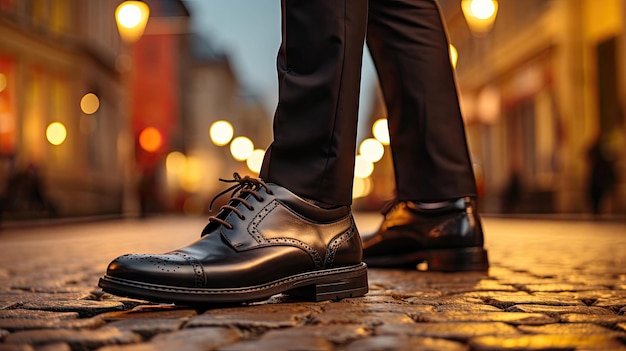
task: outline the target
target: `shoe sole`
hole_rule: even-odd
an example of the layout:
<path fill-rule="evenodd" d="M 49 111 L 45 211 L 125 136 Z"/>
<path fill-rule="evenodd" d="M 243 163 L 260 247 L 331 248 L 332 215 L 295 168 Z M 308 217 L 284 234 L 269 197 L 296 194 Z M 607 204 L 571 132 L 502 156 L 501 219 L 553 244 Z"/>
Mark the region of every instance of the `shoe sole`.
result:
<path fill-rule="evenodd" d="M 487 271 L 489 268 L 488 253 L 483 247 L 470 247 L 469 248 L 430 250 L 390 256 L 376 256 L 364 257 L 364 261 L 369 267 L 390 268 L 414 268 L 421 264 L 426 263 L 428 271 L 454 272 L 465 271 Z"/>
<path fill-rule="evenodd" d="M 276 294 L 283 293 L 292 295 L 315 301 L 334 300 L 345 298 L 364 296 L 368 291 L 367 266 L 364 262 L 359 265 L 315 271 L 291 276 L 261 285 L 236 288 L 228 288 L 212 289 L 179 287 L 145 283 L 113 277 L 106 275 L 99 280 L 99 286 L 106 292 L 116 295 L 129 297 L 158 302 L 193 304 L 234 303 L 250 302 L 264 300 Z"/>

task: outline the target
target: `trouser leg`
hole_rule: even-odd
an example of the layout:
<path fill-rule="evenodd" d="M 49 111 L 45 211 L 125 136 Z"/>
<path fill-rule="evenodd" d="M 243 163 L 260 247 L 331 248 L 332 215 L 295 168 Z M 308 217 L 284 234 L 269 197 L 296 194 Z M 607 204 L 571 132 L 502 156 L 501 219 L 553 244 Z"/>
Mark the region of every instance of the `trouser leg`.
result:
<path fill-rule="evenodd" d="M 299 195 L 328 204 L 346 205 L 351 203 L 362 54 L 367 20 L 367 0 L 282 0 L 282 42 L 278 56 L 277 65 L 279 80 L 279 100 L 273 124 L 274 139 L 267 151 L 260 175 L 264 180 L 284 186 Z"/>
<path fill-rule="evenodd" d="M 454 74 L 450 62 L 447 36 L 439 8 L 433 0 L 370 0 L 368 25 L 367 44 L 376 65 L 388 111 L 388 120 L 398 199 L 414 201 L 436 201 L 476 195 L 474 176 L 468 152 L 464 127 L 460 111 Z"/>

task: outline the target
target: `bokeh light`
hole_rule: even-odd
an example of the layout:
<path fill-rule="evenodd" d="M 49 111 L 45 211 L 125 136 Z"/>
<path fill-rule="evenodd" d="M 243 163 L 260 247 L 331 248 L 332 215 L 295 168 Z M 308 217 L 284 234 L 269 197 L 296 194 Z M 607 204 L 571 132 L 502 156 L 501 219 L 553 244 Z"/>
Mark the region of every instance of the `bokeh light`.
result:
<path fill-rule="evenodd" d="M 254 145 L 252 141 L 248 138 L 244 136 L 240 136 L 233 139 L 230 145 L 230 150 L 232 155 L 236 160 L 240 161 L 244 161 L 248 159 L 252 153 L 254 149 Z"/>
<path fill-rule="evenodd" d="M 364 158 L 362 155 L 357 155 L 355 159 L 355 171 L 354 173 L 355 177 L 362 178 L 367 178 L 373 173 L 374 167 L 373 163 Z"/>
<path fill-rule="evenodd" d="M 153 127 L 147 127 L 140 132 L 139 139 L 139 144 L 141 148 L 148 152 L 154 152 L 160 149 L 162 145 L 162 136 L 159 130 Z"/>
<path fill-rule="evenodd" d="M 374 136 L 378 141 L 384 145 L 389 145 L 390 141 L 389 133 L 388 128 L 388 123 L 386 118 L 381 118 L 374 122 L 373 126 L 372 127 L 372 132 Z"/>
<path fill-rule="evenodd" d="M 487 19 L 494 15 L 496 10 L 496 6 L 493 0 L 472 0 L 470 4 L 470 8 L 472 13 L 476 18 L 481 19 Z"/>
<path fill-rule="evenodd" d="M 230 122 L 222 120 L 214 122 L 211 126 L 209 130 L 209 134 L 212 141 L 215 145 L 219 146 L 223 146 L 228 144 L 232 140 L 234 133 L 234 128 Z"/>
<path fill-rule="evenodd" d="M 180 180 L 180 185 L 182 189 L 188 192 L 193 193 L 198 192 L 200 188 L 203 177 L 202 166 L 202 162 L 198 157 L 194 156 L 187 156 L 186 163 L 184 171 L 181 175 Z"/>
<path fill-rule="evenodd" d="M 186 156 L 182 152 L 175 151 L 168 154 L 166 158 L 166 168 L 167 172 L 175 174 L 181 174 L 185 171 L 187 160 Z"/>
<path fill-rule="evenodd" d="M 6 88 L 8 84 L 7 78 L 5 74 L 0 73 L 0 93 L 3 92 Z"/>
<path fill-rule="evenodd" d="M 373 185 L 372 187 L 372 182 L 370 178 L 361 178 L 355 177 L 353 183 L 353 196 L 352 194 L 353 199 L 355 199 L 365 197 L 369 195 L 372 191 Z"/>
<path fill-rule="evenodd" d="M 82 112 L 89 115 L 93 114 L 98 111 L 98 110 L 100 106 L 100 101 L 97 95 L 93 93 L 87 93 L 81 98 L 80 105 Z"/>
<path fill-rule="evenodd" d="M 249 170 L 250 170 L 254 172 L 259 173 L 261 169 L 264 156 L 265 156 L 265 150 L 261 149 L 255 149 L 246 160 L 246 164 Z"/>
<path fill-rule="evenodd" d="M 117 18 L 120 25 L 126 28 L 133 28 L 137 26 L 141 23 L 143 14 L 141 9 L 138 5 L 134 3 L 128 2 L 129 3 L 124 3 L 118 8 Z"/>
<path fill-rule="evenodd" d="M 57 122 L 53 122 L 47 127 L 46 132 L 46 137 L 49 143 L 56 146 L 61 145 L 65 141 L 67 136 L 67 132 L 66 128 L 63 123 Z"/>
<path fill-rule="evenodd" d="M 454 45 L 450 44 L 449 43 L 449 48 L 450 60 L 453 67 L 456 68 L 458 60 L 458 51 Z"/>
<path fill-rule="evenodd" d="M 367 160 L 373 163 L 378 162 L 383 157 L 384 153 L 384 147 L 377 139 L 371 138 L 367 138 L 361 142 L 359 149 L 360 154 Z"/>

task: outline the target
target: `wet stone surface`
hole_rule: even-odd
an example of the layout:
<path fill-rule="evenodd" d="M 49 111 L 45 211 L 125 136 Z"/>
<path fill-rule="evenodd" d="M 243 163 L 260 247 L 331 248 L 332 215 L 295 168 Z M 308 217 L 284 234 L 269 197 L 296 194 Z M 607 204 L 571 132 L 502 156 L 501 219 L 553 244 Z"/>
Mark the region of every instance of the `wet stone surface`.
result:
<path fill-rule="evenodd" d="M 626 235 L 626 225 L 622 223 L 603 223 L 485 219 L 486 240 L 492 266 L 488 272 L 442 273 L 411 270 L 386 270 L 369 268 L 369 292 L 366 296 L 334 302 L 308 302 L 281 295 L 251 305 L 190 307 L 156 303 L 110 295 L 101 291 L 96 284 L 111 258 L 130 252 L 164 252 L 196 240 L 205 219 L 193 218 L 156 218 L 143 221 L 124 221 L 3 231 L 0 237 L 0 350 L 64 351 L 85 350 L 117 351 L 204 350 L 442 350 L 626 350 Z M 152 240 L 145 240 L 147 232 Z"/>

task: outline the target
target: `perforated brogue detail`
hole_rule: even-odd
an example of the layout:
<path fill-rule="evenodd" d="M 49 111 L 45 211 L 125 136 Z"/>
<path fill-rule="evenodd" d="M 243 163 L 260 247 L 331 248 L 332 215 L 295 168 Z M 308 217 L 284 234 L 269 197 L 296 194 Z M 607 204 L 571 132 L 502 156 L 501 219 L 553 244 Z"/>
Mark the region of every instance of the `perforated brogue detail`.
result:
<path fill-rule="evenodd" d="M 250 223 L 247 228 L 249 233 L 257 242 L 263 246 L 281 245 L 282 246 L 291 246 L 296 247 L 308 253 L 313 261 L 316 268 L 323 268 L 323 260 L 320 254 L 311 246 L 302 241 L 292 238 L 267 238 L 262 235 L 258 229 L 259 224 L 274 210 L 279 206 L 279 202 L 277 200 L 273 200 L 261 210 L 259 212 Z"/>
<path fill-rule="evenodd" d="M 324 264 L 325 267 L 332 267 L 333 265 L 335 256 L 338 250 L 342 245 L 350 240 L 354 236 L 356 229 L 353 225 L 350 229 L 333 239 L 329 245 L 326 257 Z"/>
<path fill-rule="evenodd" d="M 129 254 L 119 257 L 129 261 L 136 261 L 140 263 L 149 263 L 155 267 L 158 271 L 167 272 L 175 272 L 181 268 L 180 261 L 177 262 L 174 258 L 163 255 L 157 255 L 135 254 Z"/>
<path fill-rule="evenodd" d="M 206 280 L 203 265 L 195 258 L 187 254 L 180 252 L 173 252 L 172 254 L 180 257 L 187 261 L 193 268 L 194 274 L 194 279 L 195 287 L 204 287 L 206 283 Z"/>
<path fill-rule="evenodd" d="M 278 202 L 276 200 L 272 200 L 269 204 L 264 207 L 254 218 L 248 226 L 248 231 L 253 238 L 259 243 L 267 242 L 267 239 L 261 235 L 258 229 L 258 225 L 262 222 L 264 218 L 272 212 L 278 206 Z"/>

